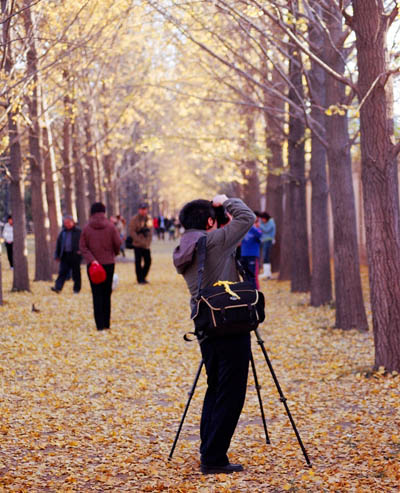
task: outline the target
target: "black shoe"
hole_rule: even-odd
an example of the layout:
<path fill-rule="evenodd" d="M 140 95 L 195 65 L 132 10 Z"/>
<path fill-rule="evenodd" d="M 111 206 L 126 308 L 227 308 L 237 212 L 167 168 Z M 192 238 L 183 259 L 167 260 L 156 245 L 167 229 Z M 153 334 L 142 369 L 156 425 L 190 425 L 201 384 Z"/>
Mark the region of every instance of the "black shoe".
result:
<path fill-rule="evenodd" d="M 149 282 L 145 280 L 141 281 L 138 281 L 138 284 L 149 284 Z"/>
<path fill-rule="evenodd" d="M 219 466 L 215 465 L 213 466 L 209 465 L 201 464 L 201 472 L 204 474 L 229 474 L 235 472 L 239 472 L 244 470 L 242 465 L 238 464 L 234 464 L 228 463 L 227 465 Z"/>
<path fill-rule="evenodd" d="M 51 288 L 52 291 L 58 293 L 56 294 L 60 293 L 60 290 L 56 289 L 58 288 L 52 287 Z"/>

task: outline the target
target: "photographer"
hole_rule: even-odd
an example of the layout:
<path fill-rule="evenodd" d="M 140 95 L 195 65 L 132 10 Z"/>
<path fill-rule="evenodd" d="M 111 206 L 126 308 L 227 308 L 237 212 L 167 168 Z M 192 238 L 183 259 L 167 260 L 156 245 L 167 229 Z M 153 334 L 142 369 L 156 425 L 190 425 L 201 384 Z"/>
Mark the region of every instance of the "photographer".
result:
<path fill-rule="evenodd" d="M 227 452 L 245 400 L 250 352 L 250 333 L 209 338 L 200 341 L 200 347 L 207 374 L 207 389 L 203 405 L 200 428 L 201 444 L 200 448 L 201 458 L 201 471 L 206 474 L 213 473 L 229 473 L 242 471 L 243 467 L 238 464 L 231 464 L 227 456 Z M 206 235 L 206 260 L 203 276 L 202 288 L 211 286 L 220 280 L 240 281 L 235 259 L 235 249 L 252 226 L 256 218 L 252 211 L 239 199 L 229 199 L 224 195 L 217 195 L 212 202 L 200 199 L 187 203 L 180 212 L 179 219 L 185 230 L 179 245 L 174 251 L 173 260 L 178 273 L 183 275 L 191 295 L 191 305 L 194 306 L 197 293 L 198 271 L 196 245 L 201 236 Z M 231 219 L 225 227 L 218 227 L 227 221 L 225 213 L 220 220 L 221 210 L 226 211 Z"/>
<path fill-rule="evenodd" d="M 144 203 L 139 205 L 138 214 L 132 217 L 129 224 L 129 235 L 132 239 L 132 242 L 135 253 L 135 265 L 137 281 L 140 284 L 147 284 L 148 282 L 146 278 L 150 268 L 151 262 L 151 258 L 150 247 L 152 239 L 152 220 L 148 214 L 148 204 Z"/>

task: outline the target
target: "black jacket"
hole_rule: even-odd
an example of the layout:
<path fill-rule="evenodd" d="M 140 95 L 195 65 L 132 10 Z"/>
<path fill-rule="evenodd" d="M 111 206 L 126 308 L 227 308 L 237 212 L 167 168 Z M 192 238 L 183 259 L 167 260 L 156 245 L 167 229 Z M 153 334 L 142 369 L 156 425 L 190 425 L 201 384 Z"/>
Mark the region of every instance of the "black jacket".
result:
<path fill-rule="evenodd" d="M 55 254 L 55 258 L 61 258 L 64 253 L 66 240 L 66 234 L 67 230 L 63 226 L 63 228 L 59 235 L 58 235 Z M 75 226 L 71 229 L 72 235 L 72 253 L 80 255 L 79 243 L 80 241 L 81 232 L 80 228 Z"/>

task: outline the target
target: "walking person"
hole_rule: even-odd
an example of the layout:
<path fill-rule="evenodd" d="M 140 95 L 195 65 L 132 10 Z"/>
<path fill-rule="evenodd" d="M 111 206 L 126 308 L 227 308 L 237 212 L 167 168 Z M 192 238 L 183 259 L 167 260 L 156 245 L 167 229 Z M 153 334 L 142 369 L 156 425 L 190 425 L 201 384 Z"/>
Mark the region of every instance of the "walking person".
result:
<path fill-rule="evenodd" d="M 200 348 L 207 374 L 207 389 L 203 404 L 200 427 L 201 444 L 200 448 L 202 473 L 207 474 L 230 473 L 242 471 L 243 467 L 239 464 L 230 464 L 227 452 L 244 404 L 247 385 L 248 370 L 251 351 L 250 333 L 206 338 L 200 341 Z M 235 282 L 240 280 L 235 259 L 235 251 L 237 246 L 254 223 L 255 215 L 240 199 L 229 199 L 224 195 L 217 195 L 212 202 L 208 200 L 195 200 L 185 205 L 178 216 L 185 231 L 181 238 L 180 245 L 175 249 L 173 257 L 175 266 L 179 274 L 183 275 L 191 295 L 191 307 L 195 308 L 198 289 L 198 257 L 196 247 L 199 238 L 206 235 L 206 259 L 202 279 L 202 288 L 210 287 L 220 280 Z M 216 209 L 223 206 L 232 218 L 224 227 L 217 228 Z"/>
<path fill-rule="evenodd" d="M 72 216 L 66 215 L 63 219 L 63 228 L 58 236 L 56 245 L 55 258 L 59 263 L 59 271 L 58 276 L 55 282 L 55 286 L 50 289 L 58 294 L 63 288 L 65 281 L 70 278 L 70 274 L 72 274 L 73 284 L 73 293 L 78 294 L 81 289 L 81 271 L 80 266 L 82 257 L 81 256 L 79 247 L 81 232 L 80 228 L 77 227 Z"/>
<path fill-rule="evenodd" d="M 7 219 L 7 223 L 4 225 L 3 232 L 3 240 L 4 238 L 9 264 L 11 269 L 13 269 L 13 236 L 14 238 L 13 231 L 13 220 L 11 215 L 9 215 Z"/>
<path fill-rule="evenodd" d="M 115 220 L 116 218 L 115 226 L 118 231 L 119 232 L 122 243 L 120 249 L 120 253 L 121 253 L 123 257 L 125 257 L 125 253 L 124 244 L 126 237 L 126 221 L 124 217 L 123 217 L 119 214 L 117 214 Z"/>
<path fill-rule="evenodd" d="M 247 274 L 249 281 L 253 283 L 253 288 L 259 289 L 258 273 L 259 269 L 259 265 L 260 249 L 262 232 L 259 226 L 259 218 L 257 218 L 254 225 L 250 229 L 243 239 L 241 244 L 240 255 L 240 259 L 243 267 Z"/>
<path fill-rule="evenodd" d="M 262 232 L 261 241 L 263 269 L 263 274 L 259 276 L 262 279 L 271 279 L 271 265 L 270 254 L 272 246 L 275 242 L 276 230 L 276 225 L 274 220 L 267 212 L 263 212 L 260 217 L 261 219 L 260 226 L 259 226 Z"/>
<path fill-rule="evenodd" d="M 106 208 L 103 203 L 97 202 L 91 206 L 89 223 L 84 227 L 81 235 L 80 246 L 81 253 L 87 263 L 88 275 L 92 292 L 95 323 L 97 330 L 105 330 L 110 328 L 111 304 L 112 285 L 115 265 L 115 257 L 119 252 L 122 240 L 119 233 L 111 221 L 108 220 L 105 215 Z M 100 264 L 105 270 L 106 276 L 105 280 L 98 284 L 92 282 L 89 273 L 89 269 L 92 264 Z"/>
<path fill-rule="evenodd" d="M 148 214 L 148 203 L 141 203 L 137 214 L 131 218 L 129 225 L 129 234 L 132 238 L 133 246 L 135 254 L 135 266 L 137 281 L 140 284 L 146 284 L 149 282 L 146 280 L 151 264 L 151 254 L 150 247 L 152 239 L 152 231 L 151 231 L 153 222 Z"/>

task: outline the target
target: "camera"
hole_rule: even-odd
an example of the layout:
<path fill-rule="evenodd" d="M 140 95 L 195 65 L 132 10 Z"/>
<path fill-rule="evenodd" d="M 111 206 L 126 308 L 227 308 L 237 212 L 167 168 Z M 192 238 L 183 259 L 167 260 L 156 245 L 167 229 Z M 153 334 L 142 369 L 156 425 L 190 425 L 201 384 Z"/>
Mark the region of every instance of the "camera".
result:
<path fill-rule="evenodd" d="M 217 224 L 218 228 L 219 228 L 227 224 L 230 220 L 230 219 L 226 212 L 225 208 L 221 205 L 222 206 L 215 207 L 215 211 Z"/>

